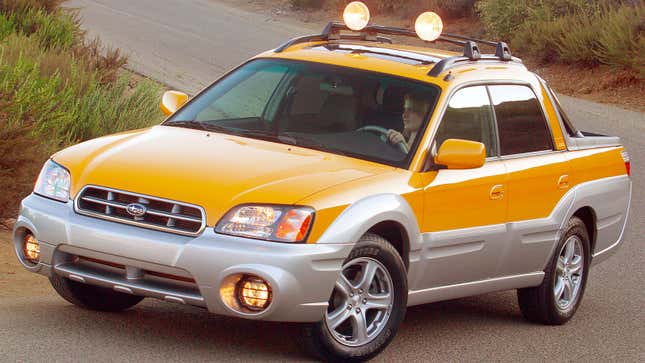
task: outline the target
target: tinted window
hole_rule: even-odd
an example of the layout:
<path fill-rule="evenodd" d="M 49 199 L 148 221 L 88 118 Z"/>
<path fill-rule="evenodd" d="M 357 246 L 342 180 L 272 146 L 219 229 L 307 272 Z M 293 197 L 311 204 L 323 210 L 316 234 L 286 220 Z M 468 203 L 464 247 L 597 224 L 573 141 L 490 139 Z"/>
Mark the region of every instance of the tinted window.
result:
<path fill-rule="evenodd" d="M 534 93 L 529 87 L 514 85 L 496 85 L 489 88 L 497 119 L 500 139 L 501 154 L 506 155 L 540 151 L 553 149 L 552 138 L 545 118 Z"/>
<path fill-rule="evenodd" d="M 458 91 L 452 96 L 436 136 L 437 148 L 447 139 L 461 139 L 475 141 L 483 143 L 486 147 L 487 156 L 497 156 L 497 141 L 494 124 L 493 110 L 485 86 L 478 86 L 465 88 Z"/>

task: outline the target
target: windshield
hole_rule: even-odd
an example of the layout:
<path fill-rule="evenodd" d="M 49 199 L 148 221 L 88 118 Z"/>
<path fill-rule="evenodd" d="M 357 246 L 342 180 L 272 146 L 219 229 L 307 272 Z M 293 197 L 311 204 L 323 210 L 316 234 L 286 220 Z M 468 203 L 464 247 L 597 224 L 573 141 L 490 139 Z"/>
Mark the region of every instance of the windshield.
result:
<path fill-rule="evenodd" d="M 310 148 L 406 168 L 419 143 L 439 93 L 439 87 L 407 79 L 348 68 L 314 63 L 283 60 L 259 59 L 245 64 L 208 88 L 163 124 L 167 126 L 187 127 L 260 139 Z"/>

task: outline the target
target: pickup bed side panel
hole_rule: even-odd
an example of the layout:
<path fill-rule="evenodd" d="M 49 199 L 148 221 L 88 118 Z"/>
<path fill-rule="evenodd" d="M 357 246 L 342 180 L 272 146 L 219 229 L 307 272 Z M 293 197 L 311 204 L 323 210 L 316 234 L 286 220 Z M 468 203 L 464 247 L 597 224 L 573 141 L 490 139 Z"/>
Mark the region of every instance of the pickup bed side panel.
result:
<path fill-rule="evenodd" d="M 595 239 L 592 254 L 594 255 L 614 245 L 618 245 L 625 227 L 631 199 L 631 179 L 626 173 L 624 162 L 621 155 L 622 147 L 611 147 L 571 151 L 567 153 L 572 171 L 571 180 L 574 185 L 579 185 L 571 214 L 585 207 L 590 207 L 595 217 L 596 227 Z M 594 263 L 600 262 L 599 258 Z"/>

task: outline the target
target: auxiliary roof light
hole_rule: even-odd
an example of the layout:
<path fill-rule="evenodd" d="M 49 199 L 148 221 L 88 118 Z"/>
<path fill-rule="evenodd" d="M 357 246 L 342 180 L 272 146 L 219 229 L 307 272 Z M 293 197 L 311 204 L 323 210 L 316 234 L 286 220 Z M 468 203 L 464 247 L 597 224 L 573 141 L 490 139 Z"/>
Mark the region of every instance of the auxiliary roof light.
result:
<path fill-rule="evenodd" d="M 439 38 L 443 29 L 443 23 L 440 17 L 436 13 L 432 12 L 425 12 L 418 17 L 415 24 L 415 30 L 420 38 L 426 41 L 434 41 Z"/>
<path fill-rule="evenodd" d="M 370 18 L 370 13 L 368 8 L 363 2 L 359 1 L 353 1 L 347 5 L 344 11 L 343 18 L 345 23 L 348 28 L 354 31 L 359 31 L 363 29 L 368 25 Z"/>

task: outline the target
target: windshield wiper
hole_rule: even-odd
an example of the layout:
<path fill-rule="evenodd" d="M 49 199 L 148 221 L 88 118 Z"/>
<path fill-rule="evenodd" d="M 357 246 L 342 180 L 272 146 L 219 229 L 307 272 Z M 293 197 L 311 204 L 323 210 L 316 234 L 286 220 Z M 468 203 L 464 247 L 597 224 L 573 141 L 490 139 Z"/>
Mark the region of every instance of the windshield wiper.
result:
<path fill-rule="evenodd" d="M 176 121 L 168 122 L 163 124 L 164 126 L 179 127 L 194 129 L 203 130 L 203 131 L 207 131 L 207 129 L 203 123 L 198 121 L 189 121 L 185 120 L 187 121 Z"/>
<path fill-rule="evenodd" d="M 241 135 L 243 130 L 221 126 L 211 123 L 207 121 L 193 121 L 184 120 L 180 121 L 174 121 L 163 124 L 166 126 L 181 127 L 196 129 L 213 132 L 219 132 L 227 134 Z"/>
<path fill-rule="evenodd" d="M 306 148 L 310 148 L 322 151 L 334 153 L 342 155 L 349 155 L 349 153 L 343 151 L 338 149 L 333 149 L 326 145 L 312 138 L 295 135 L 292 133 L 287 133 L 279 135 L 279 139 L 283 142 L 291 144 L 297 146 Z"/>

